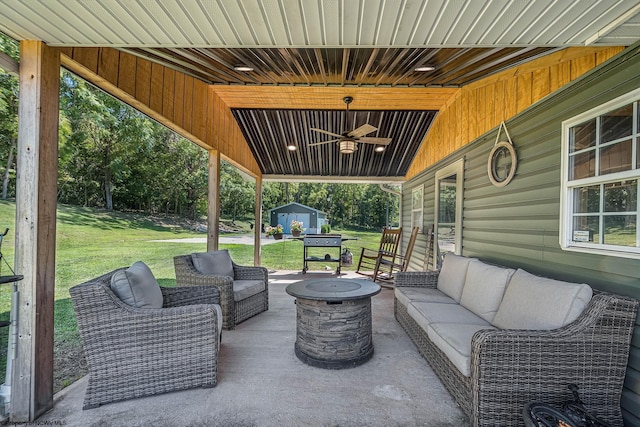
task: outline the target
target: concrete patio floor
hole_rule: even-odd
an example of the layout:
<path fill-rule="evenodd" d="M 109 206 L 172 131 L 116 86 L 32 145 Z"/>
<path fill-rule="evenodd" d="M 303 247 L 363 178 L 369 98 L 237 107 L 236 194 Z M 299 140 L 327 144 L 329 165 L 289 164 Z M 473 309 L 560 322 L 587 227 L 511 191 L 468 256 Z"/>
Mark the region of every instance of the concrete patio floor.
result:
<path fill-rule="evenodd" d="M 195 389 L 104 405 L 96 409 L 81 410 L 87 379 L 83 378 L 56 395 L 54 408 L 36 421 L 42 425 L 63 425 L 67 427 L 146 426 L 162 427 L 191 426 L 231 426 L 235 427 L 264 426 L 386 426 L 468 426 L 469 422 L 393 316 L 393 290 L 384 288 L 372 301 L 374 357 L 360 367 L 338 370 L 326 370 L 305 365 L 294 355 L 296 309 L 293 298 L 284 292 L 287 284 L 304 279 L 336 277 L 331 272 L 310 272 L 305 275 L 291 271 L 270 273 L 270 310 L 239 324 L 234 331 L 224 331 L 220 353 L 218 385 L 210 389 Z M 342 278 L 363 277 L 352 273 L 345 273 Z"/>

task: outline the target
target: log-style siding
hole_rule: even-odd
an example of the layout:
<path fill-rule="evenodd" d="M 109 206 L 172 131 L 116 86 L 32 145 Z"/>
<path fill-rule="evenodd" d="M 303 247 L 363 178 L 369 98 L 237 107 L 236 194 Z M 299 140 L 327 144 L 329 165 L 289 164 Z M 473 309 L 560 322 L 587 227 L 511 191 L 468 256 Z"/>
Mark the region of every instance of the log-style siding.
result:
<path fill-rule="evenodd" d="M 527 109 L 515 112 L 506 122 L 518 156 L 518 166 L 514 180 L 502 189 L 492 186 L 487 175 L 487 158 L 495 142 L 497 127 L 492 129 L 420 173 L 406 183 L 403 189 L 403 225 L 410 226 L 411 191 L 418 186 L 424 186 L 424 227 L 434 222 L 434 177 L 437 170 L 460 158 L 465 158 L 462 254 L 497 264 L 522 268 L 536 274 L 563 280 L 587 283 L 598 289 L 631 296 L 640 299 L 640 260 L 563 251 L 559 244 L 561 165 L 561 122 L 640 87 L 640 47 L 632 47 Z M 622 405 L 626 425 L 640 426 L 640 327 L 637 327 L 633 340 Z M 578 71 L 602 61 L 603 57 L 597 55 L 591 59 L 575 58 L 568 64 L 560 64 L 552 69 L 565 76 L 548 80 L 551 88 L 560 87 L 567 78 L 575 78 L 581 72 L 574 70 L 574 61 L 583 65 L 575 65 Z M 410 268 L 414 270 L 422 270 L 422 256 L 414 256 Z M 424 255 L 425 236 L 421 235 L 414 253 Z M 484 85 L 467 92 L 467 100 L 476 97 Z M 481 132 L 479 125 L 474 121 L 469 136 Z M 483 118 L 482 110 L 474 115 L 467 102 L 469 117 Z M 533 81 L 545 73 L 527 73 Z M 518 84 L 529 79 L 518 76 Z M 476 109 L 488 104 L 477 102 Z M 532 101 L 539 95 L 532 92 Z M 440 126 L 440 132 L 450 132 Z M 497 124 L 504 116 L 495 118 Z M 538 87 L 528 83 L 527 87 Z M 505 87 L 512 83 L 505 81 Z"/>
<path fill-rule="evenodd" d="M 216 95 L 209 85 L 192 77 L 147 60 L 110 48 L 61 48 L 63 66 L 71 71 L 199 145 L 208 150 L 219 150 L 222 157 L 237 167 L 253 176 L 259 176 L 261 172 L 238 126 L 232 119 L 230 108 Z"/>
<path fill-rule="evenodd" d="M 410 179 L 456 150 L 518 113 L 617 54 L 623 48 L 617 47 L 609 48 L 570 48 L 527 63 L 519 67 L 512 68 L 463 87 L 452 97 L 436 118 L 408 172 L 406 179 Z"/>

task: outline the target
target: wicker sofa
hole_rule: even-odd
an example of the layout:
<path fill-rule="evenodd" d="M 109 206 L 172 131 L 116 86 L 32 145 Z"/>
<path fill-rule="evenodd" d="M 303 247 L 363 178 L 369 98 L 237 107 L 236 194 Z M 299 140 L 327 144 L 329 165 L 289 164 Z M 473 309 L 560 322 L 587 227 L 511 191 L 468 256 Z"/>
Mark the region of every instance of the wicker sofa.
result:
<path fill-rule="evenodd" d="M 523 426 L 522 410 L 527 402 L 540 401 L 559 407 L 572 398 L 567 384 L 578 384 L 581 397 L 588 409 L 615 426 L 623 426 L 620 401 L 632 334 L 639 301 L 617 295 L 593 292 L 587 285 L 573 284 L 534 276 L 522 270 L 512 270 L 486 264 L 476 259 L 447 255 L 440 272 L 406 272 L 397 274 L 394 305 L 395 316 L 470 420 L 473 426 Z"/>
<path fill-rule="evenodd" d="M 214 387 L 217 382 L 221 314 L 218 289 L 202 287 L 169 288 L 159 287 L 161 308 L 139 307 L 132 306 L 117 296 L 112 287 L 112 278 L 126 269 L 118 269 L 82 284 L 72 287 L 70 292 L 89 369 L 89 378 L 83 408 L 88 409 L 112 402 L 198 387 Z"/>
<path fill-rule="evenodd" d="M 226 250 L 179 256 L 174 257 L 174 263 L 177 286 L 211 286 L 219 289 L 223 318 L 222 329 L 231 330 L 238 324 L 268 309 L 269 304 L 268 297 L 268 271 L 265 267 L 241 266 L 231 261 Z M 230 271 L 222 274 L 209 274 L 198 269 L 194 264 L 194 259 L 198 256 L 203 257 L 212 256 L 223 257 L 228 260 Z"/>

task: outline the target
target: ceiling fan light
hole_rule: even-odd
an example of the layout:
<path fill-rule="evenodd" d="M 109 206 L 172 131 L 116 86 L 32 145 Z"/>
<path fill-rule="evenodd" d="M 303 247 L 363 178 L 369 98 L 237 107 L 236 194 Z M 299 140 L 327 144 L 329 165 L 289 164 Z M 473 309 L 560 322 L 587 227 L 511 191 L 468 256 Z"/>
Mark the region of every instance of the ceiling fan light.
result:
<path fill-rule="evenodd" d="M 339 145 L 340 147 L 340 152 L 343 154 L 351 154 L 357 149 L 356 146 L 356 142 L 352 140 L 342 140 Z"/>
<path fill-rule="evenodd" d="M 426 65 L 422 65 L 415 68 L 414 71 L 419 72 L 423 72 L 434 71 L 435 69 L 435 67 Z"/>
<path fill-rule="evenodd" d="M 289 151 L 293 151 L 297 150 L 297 146 L 295 144 L 291 143 L 290 142 L 287 146 L 287 148 Z"/>
<path fill-rule="evenodd" d="M 377 145 L 374 150 L 374 151 L 379 153 L 385 151 L 385 147 L 381 145 Z"/>

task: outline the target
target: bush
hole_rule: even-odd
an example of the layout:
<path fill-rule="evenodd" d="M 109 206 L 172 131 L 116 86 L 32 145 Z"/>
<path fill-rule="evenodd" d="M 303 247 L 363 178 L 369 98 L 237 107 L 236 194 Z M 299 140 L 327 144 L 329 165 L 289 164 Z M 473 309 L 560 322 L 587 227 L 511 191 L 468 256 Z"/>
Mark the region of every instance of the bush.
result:
<path fill-rule="evenodd" d="M 321 232 L 322 234 L 326 234 L 330 233 L 331 229 L 331 226 L 328 224 L 322 224 L 321 227 Z"/>

